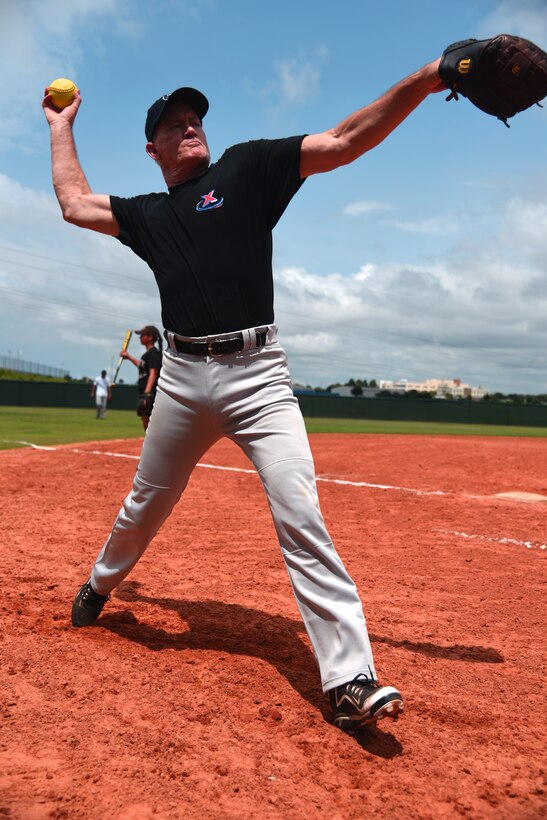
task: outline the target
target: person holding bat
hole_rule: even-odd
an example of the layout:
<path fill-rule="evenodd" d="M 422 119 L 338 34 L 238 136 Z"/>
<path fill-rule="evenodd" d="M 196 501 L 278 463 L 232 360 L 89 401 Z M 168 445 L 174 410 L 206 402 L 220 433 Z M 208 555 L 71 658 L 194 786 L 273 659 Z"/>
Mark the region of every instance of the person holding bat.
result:
<path fill-rule="evenodd" d="M 124 360 L 123 354 L 128 348 L 133 332 L 130 328 L 126 333 L 123 341 L 121 350 L 119 356 L 115 373 L 113 379 L 113 386 L 116 385 L 119 373 Z"/>
<path fill-rule="evenodd" d="M 120 358 L 130 361 L 138 368 L 138 390 L 137 413 L 141 418 L 144 430 L 146 432 L 149 422 L 156 395 L 157 385 L 162 363 L 162 354 L 163 344 L 159 330 L 154 326 L 146 326 L 141 329 L 133 331 L 140 337 L 141 344 L 145 346 L 145 351 L 140 359 L 131 356 L 124 347 L 120 352 Z"/>
<path fill-rule="evenodd" d="M 50 127 L 54 187 L 64 218 L 75 225 L 115 237 L 147 262 L 158 283 L 167 342 L 154 409 L 131 490 L 95 562 L 89 578 L 77 594 L 72 609 L 72 624 L 79 628 L 95 622 L 114 588 L 129 574 L 180 497 L 198 460 L 220 437 L 227 437 L 242 448 L 254 465 L 262 481 L 295 597 L 318 663 L 323 691 L 328 694 L 336 726 L 348 732 L 386 717 L 397 718 L 404 708 L 399 689 L 379 683 L 360 598 L 355 586 L 333 544 L 320 511 L 312 454 L 298 402 L 292 391 L 286 356 L 278 338 L 273 301 L 272 232 L 293 197 L 308 178 L 353 162 L 377 146 L 430 95 L 448 87 L 439 74 L 440 60 L 434 60 L 400 81 L 378 98 L 323 132 L 271 140 L 255 140 L 234 145 L 212 164 L 203 122 L 210 103 L 196 88 L 183 87 L 160 97 L 149 107 L 145 123 L 146 151 L 162 173 L 168 191 L 128 198 L 93 193 L 79 163 L 72 128 L 82 100 L 78 91 L 71 105 L 58 112 L 47 94 L 42 105 Z"/>

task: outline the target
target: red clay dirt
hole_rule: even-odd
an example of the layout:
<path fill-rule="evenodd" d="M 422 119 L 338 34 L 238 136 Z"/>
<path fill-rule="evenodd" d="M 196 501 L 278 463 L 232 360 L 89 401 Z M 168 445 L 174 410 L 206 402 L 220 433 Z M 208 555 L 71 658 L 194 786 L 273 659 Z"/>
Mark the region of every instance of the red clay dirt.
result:
<path fill-rule="evenodd" d="M 360 589 L 381 680 L 401 687 L 407 710 L 398 723 L 387 720 L 353 738 L 334 728 L 310 647 L 299 618 L 260 483 L 255 474 L 197 467 L 184 497 L 130 577 L 116 591 L 96 625 L 75 631 L 70 625 L 70 608 L 130 485 L 137 461 L 111 454 L 138 456 L 141 440 L 105 442 L 44 450 L 20 449 L 0 452 L 3 481 L 2 526 L 0 816 L 19 818 L 275 818 L 518 818 L 547 817 L 545 754 L 545 577 L 547 502 L 528 503 L 495 496 L 514 490 L 547 496 L 547 439 L 450 437 L 311 435 L 323 512 L 338 550 Z M 251 467 L 233 444 L 221 441 L 203 458 L 208 464 L 246 469 Z"/>

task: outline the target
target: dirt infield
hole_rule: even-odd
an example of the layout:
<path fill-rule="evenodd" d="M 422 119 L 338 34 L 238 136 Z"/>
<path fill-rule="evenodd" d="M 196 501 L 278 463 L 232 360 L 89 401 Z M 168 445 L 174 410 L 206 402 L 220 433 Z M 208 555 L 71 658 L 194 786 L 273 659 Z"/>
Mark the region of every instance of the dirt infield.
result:
<path fill-rule="evenodd" d="M 117 589 L 96 626 L 74 631 L 69 624 L 70 606 L 129 488 L 141 442 L 137 440 L 0 452 L 3 486 L 2 521 L 0 815 L 15 818 L 311 818 L 535 818 L 547 816 L 545 773 L 545 559 L 547 555 L 547 502 L 515 500 L 497 494 L 519 492 L 547 497 L 547 440 L 449 437 L 311 435 L 323 512 L 339 551 L 360 589 L 381 679 L 401 687 L 408 710 L 399 722 L 387 721 L 353 739 L 333 727 L 313 657 L 292 596 L 259 480 L 235 446 L 223 441 L 204 457 L 207 464 L 243 471 L 196 468 L 186 494 L 129 579 Z"/>

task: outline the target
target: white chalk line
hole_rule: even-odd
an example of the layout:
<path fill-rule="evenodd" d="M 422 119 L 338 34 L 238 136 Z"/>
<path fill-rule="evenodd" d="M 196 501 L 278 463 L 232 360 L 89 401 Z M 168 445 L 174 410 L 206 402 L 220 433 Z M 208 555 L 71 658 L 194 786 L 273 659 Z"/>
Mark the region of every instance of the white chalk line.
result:
<path fill-rule="evenodd" d="M 443 491 L 430 491 L 393 485 L 388 485 L 365 482 L 359 482 L 316 476 L 317 481 L 335 484 L 384 490 L 391 490 L 419 495 L 432 496 L 445 496 L 450 494 Z M 100 450 L 93 450 L 78 448 L 62 448 L 41 446 L 25 441 L 18 441 L 13 443 L 21 444 L 38 450 L 63 451 L 63 450 L 80 454 L 94 455 L 137 460 L 141 457 L 139 456 Z M 224 466 L 198 462 L 196 467 L 256 475 L 256 470 L 241 468 Z"/>
<path fill-rule="evenodd" d="M 403 487 L 399 486 L 385 485 L 363 482 L 355 482 L 347 480 L 342 480 L 316 476 L 316 481 L 342 485 L 347 485 L 355 487 L 366 487 L 375 489 L 390 490 L 394 490 L 421 495 L 447 495 L 447 493 L 440 491 L 426 491 Z M 238 472 L 250 474 L 256 474 L 256 470 L 222 466 L 204 463 L 198 463 L 196 466 L 204 468 L 214 469 Z"/>
<path fill-rule="evenodd" d="M 443 491 L 431 491 L 421 490 L 399 486 L 377 484 L 365 482 L 354 482 L 347 480 L 324 478 L 317 475 L 316 480 L 341 485 L 347 485 L 355 487 L 365 487 L 384 490 L 392 490 L 425 496 L 445 496 L 450 494 Z"/>
<path fill-rule="evenodd" d="M 505 537 L 496 538 L 488 536 L 476 534 L 471 534 L 459 531 L 440 529 L 435 531 L 445 534 L 452 535 L 466 539 L 484 541 L 494 543 L 507 544 L 526 547 L 528 549 L 535 549 L 545 550 L 547 549 L 547 545 L 536 542 L 525 540 L 521 540 Z"/>
<path fill-rule="evenodd" d="M 17 444 L 27 446 L 34 449 L 41 450 L 56 450 L 59 448 L 55 447 L 42 446 L 34 444 L 33 443 L 21 440 L 14 440 L 0 439 L 1 442 L 4 443 Z"/>
<path fill-rule="evenodd" d="M 536 542 L 505 537 L 496 538 L 478 534 L 471 534 L 458 531 L 439 529 L 438 532 L 470 540 L 477 540 L 495 543 L 523 546 L 529 549 L 547 550 L 547 545 Z M 354 482 L 347 480 L 335 479 L 317 476 L 316 480 L 322 482 L 355 487 L 365 487 L 375 489 L 400 491 L 420 495 L 428 495 L 447 496 L 451 494 L 444 491 L 426 491 L 392 485 L 384 485 L 365 482 Z M 43 446 L 24 441 L 18 441 L 13 443 L 22 444 L 37 450 L 58 451 L 67 450 L 78 454 L 104 456 L 116 458 L 123 458 L 137 461 L 141 456 L 100 450 L 93 450 L 78 448 L 63 448 Z M 257 475 L 256 470 L 243 468 L 224 466 L 199 462 L 195 465 L 202 468 L 248 474 Z"/>

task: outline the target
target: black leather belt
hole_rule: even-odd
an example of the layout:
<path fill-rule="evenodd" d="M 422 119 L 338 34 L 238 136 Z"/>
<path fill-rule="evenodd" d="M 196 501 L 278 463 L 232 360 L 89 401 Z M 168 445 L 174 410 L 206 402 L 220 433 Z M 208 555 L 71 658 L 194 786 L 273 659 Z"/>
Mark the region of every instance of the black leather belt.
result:
<path fill-rule="evenodd" d="M 200 342 L 191 342 L 182 340 L 173 336 L 173 342 L 177 350 L 182 353 L 199 356 L 211 356 L 216 357 L 242 351 L 244 346 L 243 334 L 239 333 L 229 337 Z M 265 345 L 267 337 L 267 331 L 256 331 L 256 342 L 252 349 L 261 347 Z"/>

